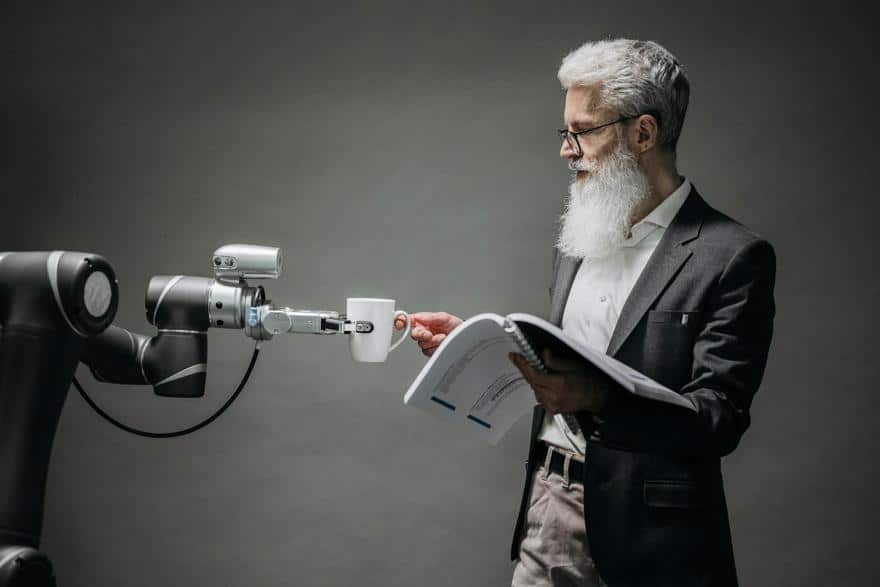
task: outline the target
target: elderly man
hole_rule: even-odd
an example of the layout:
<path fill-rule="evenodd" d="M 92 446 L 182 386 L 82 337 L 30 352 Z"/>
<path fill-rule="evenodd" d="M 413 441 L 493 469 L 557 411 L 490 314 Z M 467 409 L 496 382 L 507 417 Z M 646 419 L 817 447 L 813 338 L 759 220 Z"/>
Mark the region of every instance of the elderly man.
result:
<path fill-rule="evenodd" d="M 573 338 L 613 356 L 683 395 L 695 405 L 695 412 L 628 395 L 583 363 L 545 355 L 549 373 L 537 373 L 517 354 L 510 357 L 533 388 L 538 404 L 534 413 L 525 487 L 513 542 L 513 585 L 636 585 L 713 586 L 738 584 L 719 461 L 736 447 L 750 420 L 749 407 L 762 379 L 771 338 L 774 313 L 775 254 L 769 243 L 707 204 L 689 180 L 678 175 L 675 153 L 689 99 L 689 82 L 679 62 L 658 43 L 621 39 L 584 44 L 565 58 L 557 74 L 566 92 L 560 155 L 574 173 L 556 247 L 550 318 Z M 426 312 L 413 314 L 411 336 L 428 356 L 462 320 L 446 312 Z M 577 426 L 562 426 L 553 414 L 574 414 Z"/>

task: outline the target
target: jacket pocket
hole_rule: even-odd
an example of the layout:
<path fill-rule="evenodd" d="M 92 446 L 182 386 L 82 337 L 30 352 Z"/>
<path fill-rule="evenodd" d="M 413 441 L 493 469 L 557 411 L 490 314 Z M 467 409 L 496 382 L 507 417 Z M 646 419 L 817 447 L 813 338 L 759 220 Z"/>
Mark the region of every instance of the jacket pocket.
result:
<path fill-rule="evenodd" d="M 650 310 L 647 315 L 647 319 L 648 323 L 661 324 L 678 324 L 687 327 L 691 327 L 696 325 L 701 315 L 701 311 L 686 311 L 664 310 Z"/>
<path fill-rule="evenodd" d="M 690 482 L 681 480 L 645 480 L 643 486 L 643 497 L 645 505 L 655 508 L 670 509 L 699 509 L 705 505 L 701 493 L 696 485 Z"/>

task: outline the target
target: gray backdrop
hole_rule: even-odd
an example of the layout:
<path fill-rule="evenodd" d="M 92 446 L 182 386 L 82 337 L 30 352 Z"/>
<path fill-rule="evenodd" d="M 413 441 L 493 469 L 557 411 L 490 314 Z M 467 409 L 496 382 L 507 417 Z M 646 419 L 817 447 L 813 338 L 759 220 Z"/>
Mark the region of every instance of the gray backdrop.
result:
<path fill-rule="evenodd" d="M 778 254 L 776 333 L 750 431 L 724 466 L 739 574 L 743 585 L 865 585 L 880 567 L 868 547 L 879 518 L 875 502 L 877 378 L 874 343 L 879 285 L 872 261 L 877 211 L 866 162 L 877 134 L 871 90 L 876 73 L 867 14 L 839 2 L 812 13 L 809 7 L 613 2 L 336 2 L 328 3 L 88 3 L 4 5 L 0 193 L 5 224 L 0 250 L 65 249 L 102 252 L 117 270 L 123 300 L 116 324 L 148 334 L 142 299 L 151 274 L 207 274 L 213 248 L 231 241 L 282 246 L 287 260 L 282 279 L 267 284 L 273 300 L 290 306 L 343 310 L 346 296 L 388 296 L 410 311 L 445 310 L 466 317 L 482 311 L 547 313 L 552 243 L 568 175 L 557 154 L 563 95 L 554 74 L 562 56 L 585 40 L 613 36 L 656 39 L 679 56 L 692 77 L 692 99 L 680 147 L 680 166 L 711 203 L 772 241 Z M 352 363 L 344 337 L 287 336 L 267 344 L 247 390 L 229 413 L 193 438 L 157 442 L 128 436 L 100 421 L 73 392 L 60 420 L 48 484 L 43 545 L 54 560 L 62 586 L 143 585 L 503 585 L 509 581 L 508 545 L 523 478 L 528 429 L 524 419 L 498 448 L 478 446 L 429 416 L 402 406 L 402 394 L 426 360 L 410 343 L 379 366 Z M 167 431 L 194 422 L 223 402 L 242 373 L 252 347 L 240 332 L 211 333 L 208 393 L 202 400 L 157 399 L 147 388 L 98 385 L 82 367 L 79 376 L 106 409 L 134 425 Z"/>

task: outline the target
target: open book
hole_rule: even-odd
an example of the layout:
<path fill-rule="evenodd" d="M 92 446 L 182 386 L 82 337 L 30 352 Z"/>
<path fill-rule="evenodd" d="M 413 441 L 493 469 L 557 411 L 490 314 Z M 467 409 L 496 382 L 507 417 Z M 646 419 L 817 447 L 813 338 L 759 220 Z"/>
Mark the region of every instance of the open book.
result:
<path fill-rule="evenodd" d="M 555 355 L 570 357 L 580 356 L 619 384 L 618 392 L 627 392 L 696 411 L 696 407 L 684 397 L 612 357 L 578 343 L 553 324 L 531 314 L 515 313 L 504 316 L 492 313 L 483 313 L 471 317 L 456 328 L 438 347 L 406 392 L 403 403 L 424 409 L 444 419 L 459 423 L 495 444 L 519 418 L 535 406 L 535 396 L 528 383 L 506 355 L 511 351 L 523 354 L 537 368 L 544 370 L 539 356 L 548 346 Z"/>

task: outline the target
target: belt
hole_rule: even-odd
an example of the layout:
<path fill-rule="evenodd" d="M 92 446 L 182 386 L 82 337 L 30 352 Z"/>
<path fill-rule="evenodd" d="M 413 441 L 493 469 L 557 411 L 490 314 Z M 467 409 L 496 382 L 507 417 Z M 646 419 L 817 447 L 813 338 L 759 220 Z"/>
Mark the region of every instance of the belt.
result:
<path fill-rule="evenodd" d="M 535 457 L 537 466 L 543 466 L 546 460 L 547 451 L 552 449 L 552 454 L 550 458 L 549 472 L 558 474 L 564 477 L 564 465 L 566 458 L 566 454 L 571 454 L 562 451 L 543 442 L 539 441 Z M 568 478 L 571 482 L 575 482 L 583 484 L 585 464 L 581 461 L 577 460 L 572 456 L 569 461 Z"/>

